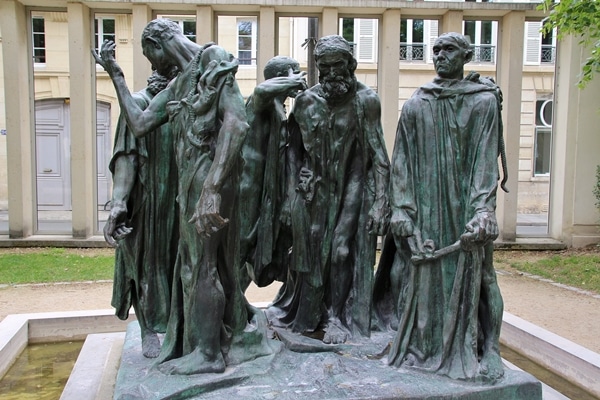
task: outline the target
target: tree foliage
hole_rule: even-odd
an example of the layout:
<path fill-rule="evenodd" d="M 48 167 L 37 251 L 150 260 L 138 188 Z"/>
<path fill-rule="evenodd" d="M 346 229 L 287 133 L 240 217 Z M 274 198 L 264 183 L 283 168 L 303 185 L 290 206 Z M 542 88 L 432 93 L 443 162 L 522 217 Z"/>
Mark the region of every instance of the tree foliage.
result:
<path fill-rule="evenodd" d="M 543 0 L 539 8 L 549 13 L 543 24 L 542 31 L 544 34 L 552 32 L 553 28 L 557 28 L 558 33 L 557 38 L 560 39 L 567 35 L 572 35 L 580 40 L 579 44 L 586 48 L 591 48 L 591 54 L 582 65 L 582 69 L 578 84 L 579 88 L 584 88 L 588 82 L 592 80 L 594 74 L 600 72 L 600 0 L 561 0 L 558 3 L 553 0 Z"/>

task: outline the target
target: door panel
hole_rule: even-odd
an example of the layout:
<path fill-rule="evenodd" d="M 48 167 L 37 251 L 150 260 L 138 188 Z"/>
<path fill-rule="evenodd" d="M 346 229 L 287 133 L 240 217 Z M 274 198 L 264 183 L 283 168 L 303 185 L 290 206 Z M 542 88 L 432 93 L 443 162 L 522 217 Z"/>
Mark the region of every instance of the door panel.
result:
<path fill-rule="evenodd" d="M 112 153 L 112 144 L 110 132 L 110 105 L 103 103 L 97 103 L 97 146 L 96 150 L 97 158 L 97 178 L 98 188 L 97 186 L 98 206 L 101 210 L 111 197 L 112 178 L 108 166 Z"/>
<path fill-rule="evenodd" d="M 69 107 L 63 99 L 58 100 L 36 101 L 36 159 L 37 181 L 37 194 L 38 210 L 71 210 L 71 186 L 70 163 L 70 136 L 68 115 Z"/>
<path fill-rule="evenodd" d="M 68 211 L 72 210 L 71 193 L 70 136 L 69 114 L 70 110 L 68 102 L 62 99 L 36 101 L 35 108 L 36 134 L 37 203 L 39 211 Z M 111 177 L 108 166 L 112 151 L 110 129 L 110 105 L 105 103 L 97 103 L 97 145 L 96 154 L 97 158 L 98 206 L 102 207 L 110 199 Z"/>

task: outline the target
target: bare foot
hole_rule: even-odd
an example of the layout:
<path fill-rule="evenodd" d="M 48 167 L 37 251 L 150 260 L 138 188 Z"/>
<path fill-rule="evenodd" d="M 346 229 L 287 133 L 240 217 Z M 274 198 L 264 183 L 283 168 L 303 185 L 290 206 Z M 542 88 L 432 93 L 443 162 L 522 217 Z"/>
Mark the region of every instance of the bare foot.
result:
<path fill-rule="evenodd" d="M 158 369 L 165 374 L 174 375 L 189 375 L 203 373 L 221 373 L 225 371 L 226 367 L 223 357 L 220 352 L 214 360 L 208 360 L 205 354 L 200 350 L 196 348 L 193 352 L 182 357 L 166 361 L 158 365 Z"/>
<path fill-rule="evenodd" d="M 496 380 L 500 378 L 504 375 L 504 369 L 500 355 L 494 351 L 488 351 L 484 353 L 484 354 L 480 362 L 479 367 L 479 374 L 486 378 L 492 380 Z"/>
<path fill-rule="evenodd" d="M 153 332 L 149 332 L 142 336 L 142 352 L 145 358 L 155 358 L 159 356 L 160 350 L 161 345 L 157 334 Z"/>
<path fill-rule="evenodd" d="M 324 329 L 325 333 L 323 340 L 324 343 L 329 344 L 341 344 L 345 343 L 350 336 L 350 332 L 346 329 L 338 319 L 331 319 L 328 323 L 327 327 Z"/>

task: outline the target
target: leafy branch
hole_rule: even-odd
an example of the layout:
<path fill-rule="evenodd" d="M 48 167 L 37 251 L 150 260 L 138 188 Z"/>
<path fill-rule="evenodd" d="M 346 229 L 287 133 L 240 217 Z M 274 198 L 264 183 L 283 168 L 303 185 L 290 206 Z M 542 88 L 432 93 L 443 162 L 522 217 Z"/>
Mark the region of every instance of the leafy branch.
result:
<path fill-rule="evenodd" d="M 592 79 L 595 73 L 600 72 L 600 0 L 562 0 L 556 3 L 554 0 L 544 0 L 537 8 L 548 13 L 548 17 L 544 21 L 542 28 L 542 33 L 545 34 L 551 33 L 554 28 L 557 28 L 557 39 L 562 39 L 566 35 L 572 35 L 580 39 L 579 44 L 585 48 L 591 48 L 591 54 L 586 60 L 582 66 L 582 70 L 579 79 L 578 86 L 583 89 Z"/>

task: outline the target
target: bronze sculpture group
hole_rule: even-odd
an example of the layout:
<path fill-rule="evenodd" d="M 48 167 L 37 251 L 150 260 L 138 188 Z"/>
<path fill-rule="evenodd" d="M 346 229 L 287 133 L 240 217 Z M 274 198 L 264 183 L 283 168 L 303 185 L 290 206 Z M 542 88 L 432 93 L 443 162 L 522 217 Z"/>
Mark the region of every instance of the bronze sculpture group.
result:
<path fill-rule="evenodd" d="M 130 183 L 114 180 L 113 209 L 105 230 L 106 241 L 119 243 L 117 253 L 130 254 L 116 271 L 114 300 L 119 312 L 132 302 L 142 328 L 142 339 L 166 331 L 161 350 L 156 339 L 143 340 L 144 356 L 158 358 L 158 368 L 164 373 L 187 374 L 224 371 L 226 367 L 276 352 L 279 347 L 268 338 L 268 328 L 285 329 L 303 336 L 318 333 L 325 344 L 339 344 L 370 335 L 372 327 L 397 331 L 387 360 L 393 366 L 428 371 L 458 379 L 499 379 L 503 374 L 498 345 L 503 305 L 492 265 L 493 240 L 498 236 L 495 209 L 499 174 L 497 160 L 501 143 L 500 93 L 494 83 L 473 73 L 464 78 L 464 66 L 473 54 L 467 40 L 459 34 L 441 34 L 432 49 L 437 78 L 417 90 L 402 108 L 391 165 L 383 141 L 379 100 L 375 92 L 357 80 L 354 74 L 357 65 L 350 44 L 340 36 L 326 36 L 317 41 L 314 54 L 320 82 L 309 89 L 297 62 L 287 57 L 274 57 L 265 67 L 265 81 L 257 86 L 245 106 L 235 79 L 237 60 L 217 44 L 198 45 L 186 39 L 175 23 L 158 19 L 148 24 L 142 38 L 143 52 L 160 76 L 176 75 L 166 87 L 141 101 L 131 95 L 114 57 L 115 44 L 107 41 L 96 58 L 113 79 L 123 114 L 116 142 L 126 135 L 129 147 L 115 147 L 114 175 L 118 176 L 117 162 L 130 161 Z M 163 212 L 178 232 L 169 236 L 156 229 L 164 224 L 135 212 L 143 207 L 166 207 L 156 195 L 132 195 L 131 187 L 140 186 L 142 193 L 154 193 L 164 187 L 158 179 L 148 180 L 144 169 L 153 168 L 177 184 L 177 205 Z M 151 325 L 154 307 L 143 299 L 157 296 L 159 289 L 146 284 L 158 277 L 160 269 L 171 285 L 169 318 L 157 326 Z M 264 313 L 248 304 L 243 293 L 251 280 L 263 287 L 276 280 L 284 282 L 279 293 Z M 141 240 L 159 247 L 176 237 L 176 261 L 172 252 L 161 261 L 150 251 L 134 252 Z M 158 138 L 169 141 L 174 162 L 154 160 Z M 374 275 L 377 236 L 385 236 L 382 257 Z M 284 109 L 287 97 L 296 98 L 290 114 Z"/>

